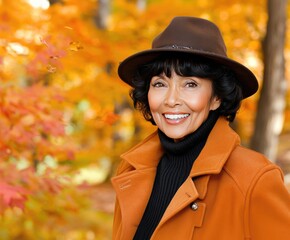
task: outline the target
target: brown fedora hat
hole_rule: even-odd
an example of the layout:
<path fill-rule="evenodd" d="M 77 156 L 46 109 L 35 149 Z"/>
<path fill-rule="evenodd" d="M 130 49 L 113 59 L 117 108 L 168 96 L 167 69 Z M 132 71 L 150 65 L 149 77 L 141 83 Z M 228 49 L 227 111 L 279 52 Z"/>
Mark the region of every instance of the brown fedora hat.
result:
<path fill-rule="evenodd" d="M 220 31 L 216 25 L 209 21 L 204 19 L 192 17 L 175 17 L 163 32 L 156 37 L 153 41 L 151 49 L 140 52 L 130 56 L 120 63 L 118 70 L 119 77 L 125 82 L 133 87 L 132 79 L 137 69 L 142 65 L 150 62 L 161 56 L 163 54 L 185 53 L 205 58 L 227 67 L 236 73 L 236 77 L 242 86 L 243 96 L 245 98 L 251 96 L 258 90 L 258 82 L 254 74 L 245 66 L 227 57 L 226 48 Z"/>

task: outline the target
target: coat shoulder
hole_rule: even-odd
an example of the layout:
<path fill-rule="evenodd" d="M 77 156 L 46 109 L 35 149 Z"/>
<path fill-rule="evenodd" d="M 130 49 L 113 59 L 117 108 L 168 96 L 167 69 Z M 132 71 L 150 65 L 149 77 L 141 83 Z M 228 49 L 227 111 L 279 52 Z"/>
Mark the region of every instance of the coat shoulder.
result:
<path fill-rule="evenodd" d="M 224 167 L 224 171 L 228 174 L 244 194 L 246 194 L 247 190 L 250 188 L 251 184 L 264 174 L 269 171 L 274 170 L 279 170 L 283 179 L 283 175 L 281 169 L 276 165 L 269 160 L 262 154 L 252 150 L 239 145 L 232 152 L 229 158 Z"/>

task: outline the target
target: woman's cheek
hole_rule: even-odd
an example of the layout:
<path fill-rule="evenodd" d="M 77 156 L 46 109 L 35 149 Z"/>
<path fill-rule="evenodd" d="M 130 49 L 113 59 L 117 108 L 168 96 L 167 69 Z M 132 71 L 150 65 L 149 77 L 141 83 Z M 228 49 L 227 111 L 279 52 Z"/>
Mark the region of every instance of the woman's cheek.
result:
<path fill-rule="evenodd" d="M 159 108 L 162 103 L 162 95 L 161 93 L 159 94 L 155 92 L 150 92 L 149 90 L 148 99 L 149 106 L 151 110 L 151 111 L 155 111 Z"/>

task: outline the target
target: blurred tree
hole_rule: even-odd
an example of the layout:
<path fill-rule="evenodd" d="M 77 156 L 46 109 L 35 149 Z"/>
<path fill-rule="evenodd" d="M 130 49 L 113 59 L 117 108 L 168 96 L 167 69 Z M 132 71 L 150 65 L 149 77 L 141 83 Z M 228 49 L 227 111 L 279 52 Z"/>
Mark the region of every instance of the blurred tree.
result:
<path fill-rule="evenodd" d="M 62 0 L 49 0 L 50 6 L 57 3 L 62 3 Z"/>
<path fill-rule="evenodd" d="M 96 24 L 97 25 L 99 29 L 107 29 L 108 25 L 108 20 L 110 13 L 110 5 L 111 1 L 109 0 L 99 0 L 98 3 L 97 13 L 95 18 Z"/>
<path fill-rule="evenodd" d="M 286 12 L 287 0 L 268 0 L 268 19 L 266 36 L 263 43 L 264 71 L 263 85 L 261 91 L 260 99 L 259 99 L 256 119 L 255 124 L 255 130 L 252 139 L 251 148 L 263 153 L 270 159 L 274 161 L 276 159 L 279 136 L 282 130 L 284 122 L 284 113 L 286 102 L 286 90 L 287 83 L 285 77 L 285 57 L 284 55 L 286 31 Z"/>

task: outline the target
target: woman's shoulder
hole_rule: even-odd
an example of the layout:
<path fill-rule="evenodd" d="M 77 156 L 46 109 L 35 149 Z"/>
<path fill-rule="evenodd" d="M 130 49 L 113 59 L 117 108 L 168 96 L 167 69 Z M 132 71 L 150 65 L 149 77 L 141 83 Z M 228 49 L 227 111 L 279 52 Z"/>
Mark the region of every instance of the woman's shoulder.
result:
<path fill-rule="evenodd" d="M 249 171 L 251 169 L 253 170 L 258 169 L 265 166 L 273 163 L 262 154 L 249 148 L 239 145 L 237 145 L 233 150 L 229 158 L 228 165 L 235 164 L 233 165 L 239 164 L 241 168 L 242 166 L 246 167 Z"/>
<path fill-rule="evenodd" d="M 252 185 L 256 182 L 264 175 L 271 171 L 275 171 L 277 176 L 278 177 L 283 179 L 283 175 L 282 171 L 279 166 L 278 166 L 265 157 L 264 155 L 260 153 L 245 147 L 238 145 L 232 152 L 224 167 L 225 172 L 235 181 L 239 188 L 245 191 Z"/>

